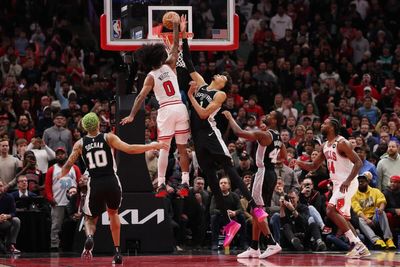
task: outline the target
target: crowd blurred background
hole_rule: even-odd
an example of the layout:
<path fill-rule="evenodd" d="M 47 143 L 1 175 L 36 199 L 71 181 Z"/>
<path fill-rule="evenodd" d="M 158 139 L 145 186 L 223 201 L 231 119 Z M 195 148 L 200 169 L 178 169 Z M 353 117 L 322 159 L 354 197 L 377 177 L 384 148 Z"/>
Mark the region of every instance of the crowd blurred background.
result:
<path fill-rule="evenodd" d="M 327 168 L 323 166 L 314 172 L 301 171 L 294 163 L 296 159 L 310 161 L 317 155 L 324 141 L 320 131 L 321 123 L 331 115 L 341 122 L 341 135 L 349 139 L 364 165 L 360 172 L 360 189 L 353 199 L 353 225 L 373 249 L 393 248 L 389 240 L 396 240 L 400 225 L 400 158 L 398 152 L 400 136 L 400 58 L 400 2 L 393 0 L 237 0 L 236 11 L 240 18 L 240 42 L 238 50 L 218 53 L 213 51 L 195 52 L 192 56 L 197 70 L 209 83 L 213 75 L 227 70 L 233 78 L 233 84 L 223 108 L 232 112 L 241 128 L 251 131 L 264 128 L 263 117 L 272 110 L 279 110 L 285 117 L 281 137 L 288 150 L 288 158 L 276 164 L 275 169 L 279 179 L 268 212 L 274 235 L 287 249 L 323 249 L 316 244 L 315 230 L 310 233 L 310 224 L 316 224 L 328 250 L 348 249 L 349 243 L 326 218 L 325 205 L 331 190 Z M 2 0 L 0 4 L 0 175 L 3 192 L 17 192 L 14 197 L 24 197 L 25 190 L 47 198 L 49 219 L 48 227 L 51 234 L 49 250 L 71 249 L 68 232 L 74 230 L 74 224 L 65 226 L 66 221 L 77 222 L 82 216 L 74 197 L 84 186 L 85 178 L 83 166 L 79 162 L 75 173 L 60 186 L 54 186 L 49 168 L 57 168 L 69 154 L 73 145 L 84 133 L 77 125 L 82 116 L 91 111 L 97 112 L 101 120 L 101 132 L 110 132 L 116 127 L 114 97 L 117 91 L 117 80 L 123 61 L 119 53 L 99 50 L 98 20 L 103 10 L 102 1 L 84 0 L 65 1 L 23 0 Z M 169 213 L 174 229 L 175 244 L 178 250 L 205 247 L 218 248 L 219 227 L 213 218 L 218 212 L 196 160 L 192 142 L 187 149 L 191 162 L 191 194 L 185 199 L 178 198 L 174 189 L 179 182 L 180 172 L 177 155 L 172 150 L 168 171 Z M 217 120 L 229 149 L 235 166 L 249 188 L 256 169 L 254 159 L 257 144 L 235 137 L 221 115 Z M 239 192 L 222 178 L 220 188 L 235 196 L 235 217 L 244 227 L 234 245 L 245 249 L 250 239 L 251 219 L 246 202 Z M 194 15 L 199 24 L 212 28 L 219 14 L 212 1 L 192 0 Z M 146 101 L 145 142 L 157 141 L 157 102 L 151 94 Z M 0 219 L 0 226 L 6 222 L 5 250 L 18 252 L 15 230 L 24 224 L 13 218 Z M 294 202 L 305 218 L 301 223 L 280 218 L 280 201 L 282 197 Z M 149 173 L 154 185 L 157 175 L 157 151 L 146 152 Z M 296 225 L 293 235 L 301 240 L 304 247 L 293 246 L 289 237 L 280 231 L 288 224 Z M 137 78 L 128 88 L 128 92 L 139 90 L 145 74 L 138 67 Z M 10 214 L 7 205 L 0 200 L 0 214 Z M 220 178 L 227 177 L 221 171 Z"/>

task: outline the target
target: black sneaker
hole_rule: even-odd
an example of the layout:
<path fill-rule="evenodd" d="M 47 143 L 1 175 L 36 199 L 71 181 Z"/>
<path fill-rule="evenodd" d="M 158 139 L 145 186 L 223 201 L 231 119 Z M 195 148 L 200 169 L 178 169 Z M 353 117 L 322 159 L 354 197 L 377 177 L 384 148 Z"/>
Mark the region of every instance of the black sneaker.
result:
<path fill-rule="evenodd" d="M 93 246 L 94 248 L 94 243 L 93 236 L 87 236 L 87 238 L 84 245 L 84 249 L 81 255 L 82 258 L 85 259 L 92 259 L 93 255 L 92 254 Z"/>
<path fill-rule="evenodd" d="M 323 242 L 320 238 L 319 240 L 318 238 L 317 243 L 316 251 L 325 251 L 327 250 L 327 246 L 326 246 L 325 242 Z"/>
<path fill-rule="evenodd" d="M 118 252 L 114 255 L 113 259 L 112 264 L 122 264 L 122 255 Z"/>
<path fill-rule="evenodd" d="M 178 195 L 183 198 L 188 196 L 189 194 L 189 187 L 187 183 L 183 183 L 183 184 L 178 185 L 177 192 Z"/>
<path fill-rule="evenodd" d="M 161 184 L 157 189 L 155 196 L 155 197 L 160 198 L 165 198 L 168 194 L 167 189 L 165 184 Z"/>
<path fill-rule="evenodd" d="M 297 251 L 301 251 L 304 250 L 304 246 L 301 243 L 300 239 L 296 237 L 294 237 L 291 241 L 291 242 L 293 246 Z"/>

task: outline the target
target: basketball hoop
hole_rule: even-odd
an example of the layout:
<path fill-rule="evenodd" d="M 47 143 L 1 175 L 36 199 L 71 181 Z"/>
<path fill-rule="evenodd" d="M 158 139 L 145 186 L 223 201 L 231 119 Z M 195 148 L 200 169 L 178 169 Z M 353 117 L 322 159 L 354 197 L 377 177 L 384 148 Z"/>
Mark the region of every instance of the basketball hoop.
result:
<path fill-rule="evenodd" d="M 162 39 L 166 47 L 169 53 L 173 44 L 173 32 L 162 32 L 158 34 L 158 36 L 161 40 Z M 179 44 L 179 54 L 176 65 L 177 67 L 181 67 L 185 68 L 186 67 L 184 62 L 183 59 L 183 55 L 181 47 L 182 45 L 180 41 Z M 187 32 L 186 35 L 187 35 L 187 39 L 192 39 L 194 36 L 195 35 L 191 32 Z M 179 32 L 179 38 L 181 41 L 182 37 L 182 32 Z"/>

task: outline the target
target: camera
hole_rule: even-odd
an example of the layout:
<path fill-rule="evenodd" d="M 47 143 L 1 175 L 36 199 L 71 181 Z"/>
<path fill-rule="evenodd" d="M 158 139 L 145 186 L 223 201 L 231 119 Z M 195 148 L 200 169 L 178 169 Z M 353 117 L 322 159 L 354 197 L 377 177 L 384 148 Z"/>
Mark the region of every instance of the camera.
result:
<path fill-rule="evenodd" d="M 290 200 L 289 201 L 289 197 L 290 196 L 286 195 L 285 194 L 284 199 L 289 202 Z"/>

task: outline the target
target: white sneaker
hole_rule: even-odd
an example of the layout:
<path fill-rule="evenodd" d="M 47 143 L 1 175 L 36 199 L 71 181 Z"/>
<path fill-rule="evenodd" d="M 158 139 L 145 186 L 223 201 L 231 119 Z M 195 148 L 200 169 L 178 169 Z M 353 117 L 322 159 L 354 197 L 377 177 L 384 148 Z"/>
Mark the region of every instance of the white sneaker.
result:
<path fill-rule="evenodd" d="M 267 249 L 258 257 L 261 259 L 266 258 L 270 256 L 274 255 L 282 251 L 282 249 L 281 247 L 277 242 L 276 245 L 268 245 Z"/>
<path fill-rule="evenodd" d="M 359 242 L 355 244 L 352 250 L 347 253 L 346 256 L 350 258 L 360 258 L 370 256 L 371 254 L 367 247 L 361 242 Z"/>
<path fill-rule="evenodd" d="M 255 250 L 250 247 L 247 250 L 237 255 L 237 258 L 259 258 L 259 257 L 261 254 L 260 249 Z"/>

